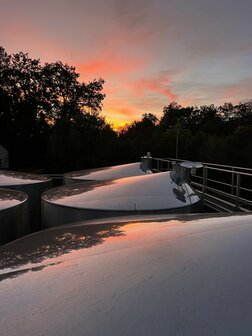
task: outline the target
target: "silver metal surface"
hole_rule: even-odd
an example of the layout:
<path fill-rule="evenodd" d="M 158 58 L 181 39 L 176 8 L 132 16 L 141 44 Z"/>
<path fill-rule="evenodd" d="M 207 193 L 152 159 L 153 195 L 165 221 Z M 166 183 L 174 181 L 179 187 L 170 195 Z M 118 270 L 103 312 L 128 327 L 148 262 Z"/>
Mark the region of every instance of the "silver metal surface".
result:
<path fill-rule="evenodd" d="M 191 183 L 198 193 L 202 194 L 202 197 L 206 205 L 215 210 L 221 212 L 226 211 L 224 212 L 242 211 L 247 212 L 252 211 L 252 169 L 250 168 L 231 166 L 202 162 L 203 168 L 192 176 Z M 174 163 L 176 159 L 169 158 L 165 159 L 159 158 L 151 158 L 153 167 L 156 172 L 170 170 L 171 164 Z M 176 160 L 183 167 L 183 160 Z"/>
<path fill-rule="evenodd" d="M 64 174 L 64 178 L 65 184 L 69 184 L 77 182 L 86 181 L 101 181 L 111 179 L 117 179 L 125 177 L 144 175 L 147 173 L 151 173 L 150 169 L 145 172 L 141 167 L 141 162 L 136 162 L 138 163 L 133 163 L 115 166 L 99 168 L 73 172 Z"/>
<path fill-rule="evenodd" d="M 9 171 L 4 170 L 0 170 L 0 186 L 2 187 L 12 185 L 23 185 L 47 182 L 49 180 L 48 178 L 41 175 L 34 174 L 21 172 Z"/>
<path fill-rule="evenodd" d="M 188 161 L 184 161 L 180 163 L 181 168 L 182 167 L 188 168 L 192 169 L 190 168 L 194 168 L 198 169 L 203 167 L 203 164 L 200 162 Z"/>
<path fill-rule="evenodd" d="M 34 174 L 19 172 L 0 170 L 0 188 L 6 188 L 23 192 L 28 195 L 30 223 L 31 223 L 30 227 L 31 231 L 37 231 L 41 226 L 41 220 L 40 216 L 41 212 L 41 194 L 51 186 L 51 179 L 44 176 Z"/>
<path fill-rule="evenodd" d="M 1 282 L 0 329 L 2 334 L 10 336 L 22 335 L 74 335 L 105 336 L 110 335 L 151 336 L 155 335 L 200 336 L 220 335 L 225 336 L 252 335 L 252 312 L 252 266 L 250 257 L 252 253 L 252 215 L 214 217 L 185 215 L 173 219 L 163 216 L 147 219 L 107 219 L 107 223 L 95 222 L 66 227 L 59 227 L 37 233 L 6 245 L 0 249 L 1 270 L 0 277 Z"/>
<path fill-rule="evenodd" d="M 8 242 L 29 233 L 29 224 L 28 201 L 28 196 L 21 192 L 5 189 L 0 189 L 0 245 Z"/>
<path fill-rule="evenodd" d="M 169 171 L 164 173 L 130 177 L 119 179 L 70 185 L 49 190 L 42 195 L 42 223 L 43 227 L 50 227 L 55 225 L 60 225 L 84 219 L 113 216 L 135 214 L 142 214 L 152 212 L 167 213 L 186 212 L 195 211 L 194 206 L 198 206 L 200 199 L 188 183 L 184 183 L 178 185 L 172 181 Z"/>

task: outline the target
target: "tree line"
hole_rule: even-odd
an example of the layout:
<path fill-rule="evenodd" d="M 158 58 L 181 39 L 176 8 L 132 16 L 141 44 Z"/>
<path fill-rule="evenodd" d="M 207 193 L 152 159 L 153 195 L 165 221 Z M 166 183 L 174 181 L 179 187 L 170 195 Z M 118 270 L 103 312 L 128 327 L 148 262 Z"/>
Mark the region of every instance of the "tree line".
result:
<path fill-rule="evenodd" d="M 120 132 L 116 132 L 100 113 L 105 96 L 103 92 L 104 80 L 100 78 L 86 83 L 81 82 L 75 68 L 59 61 L 52 63 L 41 64 L 40 60 L 30 58 L 28 54 L 21 52 L 9 55 L 4 48 L 0 47 L 0 142 L 9 152 L 11 169 L 37 170 L 41 172 L 56 172 L 60 173 L 68 171 L 116 164 L 137 161 L 148 151 L 157 157 L 175 157 L 176 145 L 176 138 L 178 133 L 178 157 L 186 159 L 252 167 L 252 105 L 251 101 L 242 102 L 236 105 L 228 103 L 218 107 L 213 105 L 197 107 L 182 107 L 175 101 L 164 107 L 160 120 L 152 113 L 145 113 L 140 121 L 136 121 Z"/>

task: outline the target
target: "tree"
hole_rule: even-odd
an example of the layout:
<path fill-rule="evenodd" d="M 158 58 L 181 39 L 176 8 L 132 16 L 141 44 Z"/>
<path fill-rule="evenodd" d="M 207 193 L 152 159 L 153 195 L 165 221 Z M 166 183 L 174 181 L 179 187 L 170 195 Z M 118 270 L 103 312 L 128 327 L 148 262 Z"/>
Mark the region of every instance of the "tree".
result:
<path fill-rule="evenodd" d="M 102 92 L 104 82 L 102 79 L 94 80 L 88 83 L 83 83 L 79 81 L 79 75 L 72 66 L 60 62 L 41 64 L 40 60 L 29 58 L 28 54 L 21 52 L 11 55 L 7 54 L 4 48 L 0 47 L 0 140 L 10 152 L 11 164 L 13 168 L 23 167 L 27 165 L 31 167 L 41 166 L 45 165 L 46 151 L 47 146 L 52 134 L 55 130 L 62 135 L 60 141 L 64 144 L 64 132 L 67 136 L 68 129 L 75 128 L 75 132 L 78 129 L 77 124 L 86 122 L 90 128 L 104 127 L 104 121 L 99 120 L 99 113 L 102 107 L 102 102 L 105 96 Z"/>

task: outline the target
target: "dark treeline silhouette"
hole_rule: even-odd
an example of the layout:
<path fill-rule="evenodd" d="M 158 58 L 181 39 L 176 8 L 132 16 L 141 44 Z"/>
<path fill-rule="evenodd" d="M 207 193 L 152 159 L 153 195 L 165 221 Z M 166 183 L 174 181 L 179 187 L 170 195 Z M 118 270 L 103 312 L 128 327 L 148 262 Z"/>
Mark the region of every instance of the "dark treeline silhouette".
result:
<path fill-rule="evenodd" d="M 252 101 L 247 101 L 234 105 L 227 103 L 222 106 L 217 107 L 213 105 L 197 107 L 183 107 L 174 102 L 164 107 L 162 116 L 159 122 L 153 114 L 144 114 L 142 120 L 133 123 L 121 136 L 129 141 L 133 149 L 137 150 L 137 156 L 150 150 L 156 157 L 166 157 L 175 158 L 176 154 L 176 139 L 178 131 L 178 157 L 185 159 L 224 164 L 252 167 Z"/>
<path fill-rule="evenodd" d="M 0 143 L 9 151 L 11 169 L 39 170 L 41 172 L 63 172 L 94 167 L 137 161 L 148 151 L 158 157 L 175 157 L 177 131 L 179 135 L 178 157 L 186 159 L 213 162 L 252 167 L 252 101 L 243 102 L 236 105 L 228 104 L 218 107 L 213 105 L 197 107 L 183 107 L 174 102 L 164 107 L 162 116 L 160 120 L 153 114 L 149 113 L 143 115 L 141 120 L 133 122 L 130 126 L 119 133 L 115 132 L 112 128 L 100 114 L 105 96 L 102 92 L 104 81 L 100 79 L 85 83 L 79 82 L 79 77 L 74 68 L 60 62 L 41 64 L 40 59 L 32 59 L 26 54 L 21 52 L 10 55 L 0 46 Z"/>
<path fill-rule="evenodd" d="M 0 143 L 10 152 L 10 164 L 12 169 L 37 167 L 52 171 L 64 171 L 89 166 L 107 164 L 106 160 L 110 160 L 110 154 L 106 150 L 116 140 L 116 134 L 99 114 L 104 96 L 102 92 L 104 82 L 101 78 L 85 84 L 78 81 L 79 75 L 75 72 L 75 68 L 59 62 L 42 64 L 38 59 L 32 59 L 22 52 L 12 55 L 8 55 L 3 48 L 0 48 Z"/>

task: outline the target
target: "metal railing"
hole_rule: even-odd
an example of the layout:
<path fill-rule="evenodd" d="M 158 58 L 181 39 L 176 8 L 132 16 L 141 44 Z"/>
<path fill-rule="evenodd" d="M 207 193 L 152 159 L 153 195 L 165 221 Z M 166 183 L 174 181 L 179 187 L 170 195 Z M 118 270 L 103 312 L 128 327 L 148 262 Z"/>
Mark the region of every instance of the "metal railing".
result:
<path fill-rule="evenodd" d="M 225 211 L 229 212 L 238 211 L 243 211 L 248 212 L 252 211 L 252 169 L 250 168 L 231 166 L 202 162 L 203 168 L 197 170 L 197 173 L 191 176 L 191 183 L 199 194 L 203 197 L 204 204 L 217 211 L 221 212 Z M 151 164 L 153 172 L 158 172 L 170 170 L 172 169 L 172 164 L 184 161 L 186 160 L 167 158 L 151 158 Z"/>

